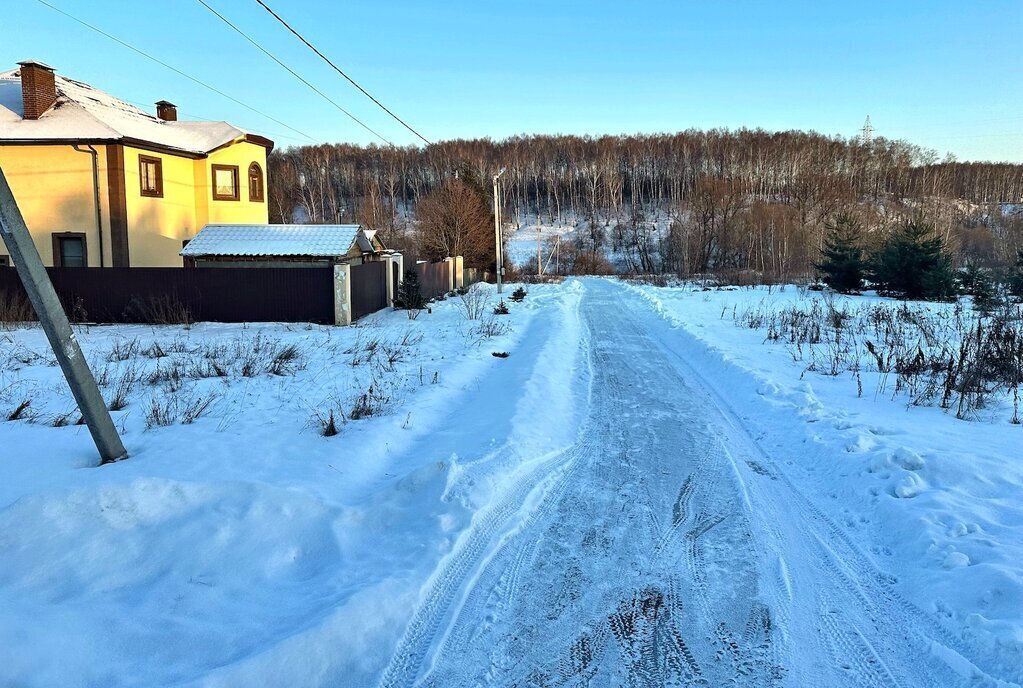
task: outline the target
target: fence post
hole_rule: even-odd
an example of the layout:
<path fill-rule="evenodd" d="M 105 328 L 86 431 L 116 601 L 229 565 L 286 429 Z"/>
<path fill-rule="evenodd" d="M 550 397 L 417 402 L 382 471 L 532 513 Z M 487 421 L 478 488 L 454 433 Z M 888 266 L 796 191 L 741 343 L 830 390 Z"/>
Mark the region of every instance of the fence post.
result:
<path fill-rule="evenodd" d="M 399 285 L 403 278 L 403 260 L 401 254 L 392 254 L 386 257 L 388 267 L 386 272 L 387 290 L 387 295 L 388 305 L 393 307 L 395 295 L 394 290 L 395 286 L 395 282 L 393 278 L 393 271 L 397 269 Z"/>
<path fill-rule="evenodd" d="M 455 285 L 454 269 L 455 263 L 454 258 L 448 256 L 444 261 L 446 268 L 446 277 L 447 285 L 445 293 L 449 293 L 454 291 Z"/>
<path fill-rule="evenodd" d="M 454 256 L 454 271 L 455 289 L 461 289 L 464 287 L 464 261 L 463 256 Z"/>
<path fill-rule="evenodd" d="M 349 263 L 335 264 L 333 269 L 334 303 L 334 324 L 338 326 L 347 326 L 352 324 L 351 293 L 351 267 Z"/>

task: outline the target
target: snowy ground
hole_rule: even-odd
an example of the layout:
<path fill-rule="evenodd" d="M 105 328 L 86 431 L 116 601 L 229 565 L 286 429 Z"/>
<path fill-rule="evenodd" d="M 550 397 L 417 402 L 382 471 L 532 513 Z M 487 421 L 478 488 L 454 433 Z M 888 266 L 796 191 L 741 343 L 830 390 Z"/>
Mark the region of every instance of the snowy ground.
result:
<path fill-rule="evenodd" d="M 1009 423 L 1013 413 L 1009 396 L 996 400 L 969 421 L 957 420 L 949 410 L 911 405 L 911 395 L 896 392 L 894 378 L 870 370 L 868 352 L 858 377 L 846 369 L 833 376 L 827 368 L 827 343 L 814 351 L 766 341 L 769 331 L 742 326 L 743 312 L 771 312 L 795 306 L 805 310 L 826 300 L 823 295 L 794 287 L 715 290 L 629 285 L 677 329 L 682 342 L 703 344 L 699 361 L 703 374 L 725 392 L 727 401 L 762 446 L 777 446 L 784 454 L 783 471 L 837 519 L 845 533 L 861 545 L 878 567 L 897 581 L 895 588 L 956 636 L 976 645 L 1011 682 L 1023 681 L 1023 483 L 1023 428 Z M 871 296 L 834 297 L 834 306 L 855 312 L 875 305 L 895 309 L 899 302 Z M 917 303 L 910 308 L 949 317 L 955 305 Z"/>
<path fill-rule="evenodd" d="M 536 270 L 538 236 L 541 244 L 541 258 L 548 272 L 554 270 L 555 261 L 551 258 L 555 247 L 554 240 L 559 237 L 563 243 L 562 250 L 566 250 L 566 244 L 589 234 L 589 220 L 585 217 L 569 214 L 553 221 L 550 217 L 527 214 L 516 219 L 513 225 L 505 229 L 507 259 L 530 273 Z M 672 217 L 659 213 L 648 212 L 648 216 L 635 227 L 625 211 L 621 216 L 599 217 L 598 222 L 603 239 L 602 252 L 611 263 L 620 273 L 634 273 L 641 270 L 641 261 L 635 250 L 640 243 L 647 244 L 652 254 L 656 256 L 658 243 L 668 230 L 672 222 Z M 621 236 L 616 237 L 616 225 L 622 225 Z"/>
<path fill-rule="evenodd" d="M 511 314 L 493 319 L 509 331 L 486 339 L 450 298 L 411 322 L 403 312 L 382 312 L 349 329 L 295 326 L 94 327 L 78 331 L 84 350 L 98 371 L 108 370 L 104 395 L 110 399 L 127 371 L 137 380 L 123 410 L 112 413 L 132 457 L 125 462 L 94 469 L 95 450 L 83 426 L 50 426 L 74 407 L 39 328 L 0 331 L 0 410 L 5 418 L 27 398 L 32 421 L 0 422 L 0 685 L 63 686 L 171 685 L 199 680 L 212 685 L 337 685 L 339 675 L 365 686 L 381 669 L 422 585 L 472 515 L 474 498 L 485 500 L 492 487 L 480 481 L 474 495 L 449 493 L 470 462 L 491 450 L 484 424 L 504 429 L 514 421 L 498 390 L 519 384 L 510 362 L 531 356 L 527 336 L 538 313 L 552 318 L 572 292 L 538 285 L 523 304 L 511 304 Z M 151 406 L 179 399 L 179 417 L 193 401 L 212 396 L 212 406 L 192 423 L 145 428 Z M 349 412 L 372 385 L 382 409 L 372 416 L 342 424 L 340 411 Z M 301 354 L 281 376 L 260 368 L 290 344 Z M 336 408 L 340 435 L 323 438 L 317 418 Z M 212 361 L 227 368 L 223 377 L 202 370 Z M 174 360 L 184 361 L 181 382 L 173 381 Z M 486 403 L 475 408 L 462 406 L 467 394 Z M 153 359 L 154 341 L 168 355 Z M 494 351 L 512 351 L 510 359 L 492 357 Z M 463 435 L 472 428 L 480 432 L 467 442 Z M 500 469 L 488 478 L 500 485 Z"/>
<path fill-rule="evenodd" d="M 28 397 L 37 419 L 0 422 L 0 683 L 36 686 L 200 685 L 447 686 L 487 685 L 1010 686 L 1023 682 L 1021 577 L 1019 429 L 1002 416 L 966 423 L 937 410 L 857 393 L 849 378 L 809 375 L 783 346 L 764 344 L 764 333 L 734 326 L 728 309 L 804 298 L 794 290 L 695 292 L 590 279 L 535 287 L 506 319 L 512 331 L 482 340 L 449 299 L 411 323 L 403 313 L 380 313 L 354 329 L 282 327 L 92 328 L 80 337 L 98 368 L 111 367 L 105 392 L 114 394 L 127 368 L 142 381 L 116 416 L 133 458 L 98 470 L 85 429 L 47 425 L 70 406 L 38 330 L 0 331 L 0 410 L 6 415 Z M 347 417 L 366 404 L 382 407 L 325 438 L 317 421 L 330 407 Z M 145 430 L 154 410 L 176 422 Z M 181 424 L 213 394 L 213 402 L 192 423 Z M 166 374 L 178 358 L 182 380 Z M 154 359 L 153 340 L 168 354 Z M 179 403 L 164 412 L 167 393 Z M 293 343 L 301 356 L 281 355 Z"/>
<path fill-rule="evenodd" d="M 541 247 L 541 257 L 546 267 L 551 255 L 552 243 L 558 237 L 567 242 L 573 239 L 577 230 L 578 223 L 572 219 L 554 223 L 531 216 L 519 221 L 516 227 L 505 229 L 505 248 L 508 260 L 517 265 L 522 266 L 532 265 L 535 271 L 537 252 L 537 241 L 539 236 Z"/>

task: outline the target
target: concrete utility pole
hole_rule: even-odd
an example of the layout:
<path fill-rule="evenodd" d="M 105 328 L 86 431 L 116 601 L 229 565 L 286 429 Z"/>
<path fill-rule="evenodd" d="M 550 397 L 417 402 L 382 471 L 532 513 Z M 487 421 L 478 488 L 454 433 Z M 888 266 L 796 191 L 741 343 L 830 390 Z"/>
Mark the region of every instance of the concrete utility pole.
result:
<path fill-rule="evenodd" d="M 499 180 L 506 170 L 506 168 L 502 168 L 493 178 L 494 198 L 495 231 L 496 277 L 497 290 L 498 294 L 502 293 L 503 261 L 503 252 L 500 211 Z"/>
<path fill-rule="evenodd" d="M 77 340 L 44 267 L 2 169 L 0 169 L 0 233 L 12 258 L 15 267 L 101 456 L 101 465 L 127 458 L 127 454 L 104 402 L 94 377 L 85 360 Z"/>
<path fill-rule="evenodd" d="M 542 230 L 539 224 L 539 216 L 537 222 L 537 276 L 541 276 L 543 272 L 543 268 L 541 254 L 541 238 Z"/>

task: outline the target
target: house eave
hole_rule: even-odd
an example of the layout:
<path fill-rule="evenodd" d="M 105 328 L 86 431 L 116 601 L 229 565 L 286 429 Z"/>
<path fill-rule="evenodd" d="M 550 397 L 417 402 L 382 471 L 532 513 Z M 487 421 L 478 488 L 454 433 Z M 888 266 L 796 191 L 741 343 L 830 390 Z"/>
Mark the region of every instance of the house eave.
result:
<path fill-rule="evenodd" d="M 125 137 L 75 137 L 38 139 L 32 138 L 0 139 L 0 146 L 42 146 L 99 145 L 118 144 L 128 146 L 142 150 L 198 160 L 207 158 L 214 152 L 234 145 L 240 141 L 248 141 L 266 147 L 268 154 L 273 148 L 274 143 L 268 139 L 261 138 L 247 135 L 237 140 L 229 141 L 207 152 L 201 152 L 162 145 L 144 140 Z"/>

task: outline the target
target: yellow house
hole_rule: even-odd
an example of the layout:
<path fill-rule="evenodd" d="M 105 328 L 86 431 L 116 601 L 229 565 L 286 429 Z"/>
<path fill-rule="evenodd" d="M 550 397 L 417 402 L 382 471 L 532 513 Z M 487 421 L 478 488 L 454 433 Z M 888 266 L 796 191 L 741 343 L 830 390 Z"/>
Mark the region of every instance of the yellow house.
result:
<path fill-rule="evenodd" d="M 180 267 L 182 246 L 207 224 L 267 224 L 268 216 L 266 197 L 266 158 L 274 142 L 223 122 L 178 121 L 175 105 L 160 100 L 153 115 L 83 83 L 60 76 L 44 63 L 27 61 L 11 72 L 0 72 L 0 163 L 44 263 L 49 266 Z M 0 266 L 11 262 L 5 247 L 0 242 Z"/>

